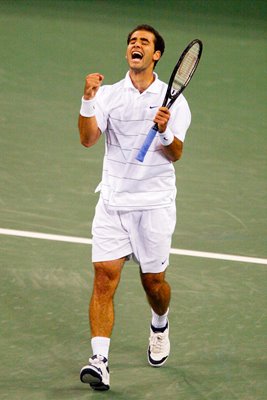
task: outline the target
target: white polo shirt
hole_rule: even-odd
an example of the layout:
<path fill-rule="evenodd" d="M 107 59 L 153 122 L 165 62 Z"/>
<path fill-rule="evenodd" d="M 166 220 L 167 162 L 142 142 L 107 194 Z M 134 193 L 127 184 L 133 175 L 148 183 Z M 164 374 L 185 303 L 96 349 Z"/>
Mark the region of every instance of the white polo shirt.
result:
<path fill-rule="evenodd" d="M 103 85 L 98 91 L 96 97 L 96 117 L 99 128 L 106 135 L 102 180 L 96 191 L 101 191 L 101 196 L 110 210 L 141 210 L 168 207 L 175 201 L 176 192 L 175 179 L 175 171 L 172 163 L 164 157 L 158 135 L 155 138 L 145 158 L 143 163 L 136 160 L 136 156 L 145 139 L 148 132 L 154 124 L 153 119 L 164 98 L 167 86 L 164 82 L 160 81 L 155 73 L 155 81 L 141 94 L 133 85 L 128 72 L 124 79 L 112 85 Z M 191 114 L 185 97 L 181 94 L 171 108 L 171 116 L 167 126 L 179 140 L 183 141 L 191 121 Z"/>

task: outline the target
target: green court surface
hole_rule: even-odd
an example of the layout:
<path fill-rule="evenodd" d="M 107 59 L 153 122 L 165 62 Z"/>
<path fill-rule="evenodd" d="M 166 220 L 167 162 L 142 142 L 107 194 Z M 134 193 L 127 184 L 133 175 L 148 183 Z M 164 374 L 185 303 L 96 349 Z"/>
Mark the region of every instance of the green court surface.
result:
<path fill-rule="evenodd" d="M 87 305 L 93 277 L 90 261 L 91 245 L 30 238 L 0 234 L 0 327 L 0 400 L 77 400 L 92 399 L 141 400 L 145 399 L 194 400 L 264 400 L 267 392 L 267 264 L 267 190 L 266 185 L 267 155 L 267 70 L 267 5 L 265 1 L 232 0 L 144 1 L 58 1 L 16 1 L 0 0 L 0 110 L 0 152 L 1 156 L 0 185 L 0 230 L 5 229 L 90 238 L 91 223 L 97 198 L 93 191 L 101 177 L 103 140 L 90 150 L 79 145 L 77 122 L 85 74 L 97 71 L 104 73 L 106 83 L 113 83 L 125 76 L 127 65 L 124 57 L 127 33 L 138 23 L 153 24 L 166 39 L 166 51 L 156 70 L 165 82 L 177 57 L 189 41 L 198 36 L 204 43 L 203 58 L 194 79 L 185 93 L 192 111 L 192 124 L 186 139 L 183 158 L 175 164 L 178 190 L 177 203 L 178 218 L 172 248 L 260 258 L 262 263 L 242 262 L 173 255 L 167 276 L 172 286 L 172 304 L 170 316 L 171 356 L 164 368 L 154 369 L 147 365 L 146 356 L 150 314 L 139 280 L 138 267 L 132 262 L 126 264 L 116 298 L 116 320 L 110 353 L 111 389 L 108 393 L 95 393 L 79 382 L 79 371 L 90 355 Z"/>

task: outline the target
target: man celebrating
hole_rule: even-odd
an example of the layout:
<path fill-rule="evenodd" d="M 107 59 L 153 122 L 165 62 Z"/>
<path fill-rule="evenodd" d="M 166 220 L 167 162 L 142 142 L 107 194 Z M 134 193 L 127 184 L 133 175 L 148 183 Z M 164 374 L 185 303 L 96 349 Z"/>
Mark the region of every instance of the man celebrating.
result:
<path fill-rule="evenodd" d="M 129 69 L 124 79 L 112 85 L 102 85 L 104 77 L 101 73 L 90 73 L 86 78 L 79 119 L 79 128 L 81 144 L 87 147 L 93 146 L 98 140 L 101 134 L 105 134 L 106 144 L 103 165 L 102 181 L 98 188 L 100 195 L 93 222 L 92 231 L 93 240 L 92 251 L 92 259 L 95 274 L 93 290 L 89 308 L 92 354 L 88 364 L 81 369 L 80 378 L 82 382 L 87 383 L 95 390 L 108 390 L 110 386 L 108 362 L 110 339 L 114 322 L 114 307 L 113 300 L 125 262 L 132 256 L 140 268 L 140 277 L 152 314 L 149 343 L 147 353 L 149 365 L 160 368 L 166 361 L 170 351 L 168 316 L 171 290 L 165 278 L 166 269 L 169 263 L 171 240 L 176 221 L 176 211 L 175 202 L 176 194 L 174 162 L 181 158 L 184 139 L 191 120 L 190 110 L 184 96 L 180 95 L 170 111 L 165 107 L 160 107 L 166 92 L 167 85 L 159 79 L 153 69 L 163 54 L 165 46 L 163 39 L 155 29 L 148 25 L 139 25 L 128 34 L 126 56 Z M 143 163 L 136 161 L 136 155 L 153 123 L 158 123 L 159 131 L 149 150 Z"/>

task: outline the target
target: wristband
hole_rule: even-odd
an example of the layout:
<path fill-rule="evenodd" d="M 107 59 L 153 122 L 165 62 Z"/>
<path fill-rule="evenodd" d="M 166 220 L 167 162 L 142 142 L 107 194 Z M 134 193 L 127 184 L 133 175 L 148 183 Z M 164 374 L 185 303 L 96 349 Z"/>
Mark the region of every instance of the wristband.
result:
<path fill-rule="evenodd" d="M 167 130 L 166 128 L 165 132 L 159 133 L 159 137 L 160 141 L 163 146 L 167 146 L 171 144 L 173 142 L 174 138 L 174 136 L 170 129 L 167 126 Z"/>
<path fill-rule="evenodd" d="M 95 116 L 95 100 L 94 98 L 89 100 L 84 100 L 84 98 L 82 98 L 81 102 L 80 115 L 84 117 L 91 117 Z"/>

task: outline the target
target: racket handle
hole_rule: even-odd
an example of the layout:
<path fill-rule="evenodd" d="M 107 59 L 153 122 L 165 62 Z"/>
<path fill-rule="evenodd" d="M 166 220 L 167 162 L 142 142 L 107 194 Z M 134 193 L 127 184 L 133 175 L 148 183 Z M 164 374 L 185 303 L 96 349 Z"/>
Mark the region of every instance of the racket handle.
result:
<path fill-rule="evenodd" d="M 136 160 L 143 162 L 143 161 L 148 150 L 150 146 L 158 131 L 158 128 L 156 123 L 149 131 L 145 140 L 136 157 Z"/>

